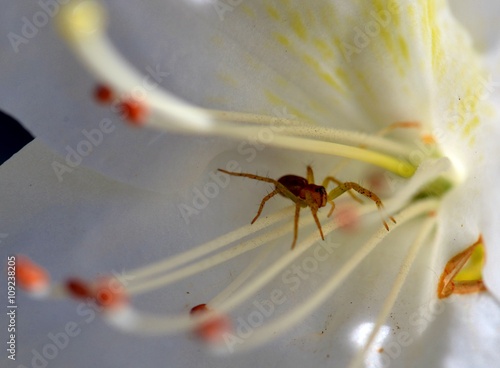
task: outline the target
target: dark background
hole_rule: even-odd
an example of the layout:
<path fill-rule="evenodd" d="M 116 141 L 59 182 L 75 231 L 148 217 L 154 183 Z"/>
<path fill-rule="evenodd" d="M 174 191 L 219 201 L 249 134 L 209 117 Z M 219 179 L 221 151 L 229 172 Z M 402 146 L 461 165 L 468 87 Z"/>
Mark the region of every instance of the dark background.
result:
<path fill-rule="evenodd" d="M 33 136 L 21 126 L 21 124 L 16 120 L 2 111 L 0 111 L 0 165 L 2 164 L 32 140 L 33 140 Z"/>

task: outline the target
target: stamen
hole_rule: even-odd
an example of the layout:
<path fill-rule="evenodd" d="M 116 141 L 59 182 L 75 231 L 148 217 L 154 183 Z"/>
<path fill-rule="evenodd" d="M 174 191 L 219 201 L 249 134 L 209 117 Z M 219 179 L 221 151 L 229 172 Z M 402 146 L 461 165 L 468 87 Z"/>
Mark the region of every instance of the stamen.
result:
<path fill-rule="evenodd" d="M 135 283 L 127 288 L 131 295 L 147 292 L 157 288 L 162 287 L 201 272 L 222 263 L 281 237 L 287 234 L 290 230 L 289 225 L 287 224 L 276 229 L 263 234 L 241 243 L 225 251 L 223 251 L 212 256 L 201 260 L 183 268 L 169 273 L 151 280 L 140 283 Z"/>
<path fill-rule="evenodd" d="M 313 310 L 320 306 L 341 284 L 354 270 L 375 248 L 389 234 L 384 228 L 380 228 L 373 236 L 363 247 L 358 250 L 351 259 L 347 261 L 335 275 L 317 292 L 308 298 L 305 302 L 298 306 L 292 311 L 261 328 L 257 330 L 246 340 L 244 345 L 236 347 L 241 350 L 251 349 L 281 334 L 307 316 L 311 314 Z M 434 200 L 424 200 L 416 203 L 403 210 L 397 217 L 397 223 L 394 228 L 398 227 L 410 220 L 424 213 L 434 210 L 438 207 L 439 202 Z"/>
<path fill-rule="evenodd" d="M 377 148 L 384 152 L 391 153 L 395 155 L 401 154 L 405 157 L 409 157 L 414 150 L 414 148 L 409 145 L 399 145 L 402 147 L 390 147 L 393 145 L 389 144 L 387 147 L 391 150 L 385 150 L 380 148 L 377 144 L 372 141 L 367 139 L 366 141 L 358 143 L 358 147 L 363 148 L 368 147 Z M 384 142 L 394 142 L 391 140 L 381 138 L 388 134 L 397 129 L 404 128 L 420 128 L 422 124 L 415 122 L 398 122 L 391 124 L 377 132 L 373 137 L 375 139 L 379 139 L 381 143 Z M 346 167 L 351 161 L 347 159 L 344 159 L 335 166 L 331 171 L 331 175 L 333 175 Z M 397 151 L 394 149 L 397 148 Z"/>
<path fill-rule="evenodd" d="M 259 275 L 247 286 L 239 289 L 236 293 L 232 295 L 230 299 L 226 300 L 224 304 L 219 306 L 219 309 L 228 312 L 248 299 L 260 289 L 270 282 L 284 269 L 307 250 L 313 244 L 317 241 L 317 234 L 313 233 L 302 242 L 292 251 L 285 254 L 280 258 L 271 266 Z M 331 222 L 323 227 L 324 233 L 326 235 L 338 228 L 338 224 Z M 374 212 L 374 209 L 370 206 L 362 206 L 359 211 L 361 216 Z M 311 218 L 306 219 L 312 222 Z"/>
<path fill-rule="evenodd" d="M 402 177 L 407 178 L 412 176 L 416 169 L 413 165 L 406 161 L 401 160 L 394 157 L 366 149 L 334 143 L 294 137 L 282 136 L 276 136 L 272 142 L 272 146 L 291 149 L 304 151 L 313 153 L 317 153 L 342 157 L 356 160 L 372 164 L 386 169 Z"/>
<path fill-rule="evenodd" d="M 424 243 L 433 229 L 436 223 L 435 218 L 429 218 L 423 223 L 420 231 L 417 237 L 409 249 L 405 258 L 402 263 L 395 281 L 378 315 L 372 330 L 364 345 L 363 349 L 360 350 L 350 365 L 351 368 L 355 368 L 361 366 L 368 352 L 372 346 L 384 323 L 387 319 L 402 289 L 404 283 L 419 251 L 421 250 Z"/>
<path fill-rule="evenodd" d="M 293 251 L 288 252 L 281 257 L 272 265 L 260 274 L 248 284 L 238 289 L 236 293 L 232 295 L 221 303 L 217 303 L 217 313 L 228 313 L 233 309 L 244 302 L 261 288 L 270 282 L 285 268 L 308 249 L 308 247 L 318 240 L 318 235 L 314 232 Z M 133 328 L 129 328 L 129 331 L 151 335 L 162 335 L 176 333 L 183 330 L 192 330 L 196 325 L 208 320 L 209 316 L 197 316 L 197 318 L 190 318 L 184 314 L 168 316 L 160 316 L 143 313 L 135 313 L 134 319 L 136 322 Z M 373 206 L 363 206 L 360 210 L 360 216 L 374 212 Z M 325 227 L 325 235 L 339 227 L 333 223 L 328 223 Z M 306 218 L 303 222 L 304 226 L 312 225 L 312 218 Z M 291 231 L 290 227 L 286 226 L 288 232 Z M 226 294 L 224 290 L 221 294 Z"/>
<path fill-rule="evenodd" d="M 92 73 L 96 75 L 101 81 L 120 94 L 127 95 L 137 86 L 141 85 L 142 77 L 124 59 L 116 50 L 104 34 L 106 15 L 104 10 L 98 2 L 90 0 L 82 2 L 73 0 L 61 8 L 57 16 L 58 25 L 61 34 Z M 168 126 L 169 130 L 182 131 L 193 131 L 205 132 L 212 124 L 212 120 L 209 114 L 182 101 L 168 92 L 158 90 L 146 91 L 147 96 L 144 103 L 167 119 L 162 119 L 160 126 Z M 158 125 L 152 116 L 148 123 L 152 125 Z"/>
<path fill-rule="evenodd" d="M 318 126 L 310 123 L 278 117 L 262 115 L 212 110 L 211 112 L 216 120 L 227 122 L 235 122 L 260 125 L 269 125 L 277 128 L 276 130 L 281 134 L 301 137 L 312 138 L 317 140 L 340 143 L 362 147 L 367 147 L 396 156 L 400 155 L 406 157 L 411 153 L 413 149 L 407 145 L 401 144 L 389 139 L 382 138 L 382 134 L 370 135 L 360 132 L 336 129 Z"/>
<path fill-rule="evenodd" d="M 406 182 L 404 186 L 398 189 L 393 196 L 384 202 L 384 206 L 390 214 L 399 210 L 411 200 L 430 198 L 432 197 L 437 198 L 441 196 L 435 196 L 421 197 L 417 198 L 418 194 L 422 191 L 422 187 L 426 184 L 446 174 L 451 169 L 451 163 L 449 159 L 445 157 L 434 160 L 426 160 L 421 164 L 415 174 L 410 180 Z M 442 196 L 445 192 L 441 192 Z"/>
<path fill-rule="evenodd" d="M 73 1 L 61 9 L 57 16 L 60 30 L 77 54 L 87 66 L 101 81 L 120 94 L 129 95 L 133 88 L 141 84 L 141 76 L 119 54 L 104 34 L 105 18 L 104 11 L 97 2 L 89 0 L 84 2 Z M 184 102 L 168 92 L 158 89 L 146 92 L 145 100 L 141 102 L 152 111 L 146 123 L 151 126 L 172 131 L 221 135 L 236 138 L 245 138 L 260 133 L 256 127 L 242 127 L 241 124 L 227 123 L 215 119 L 210 112 Z M 270 145 L 283 148 L 344 157 L 376 165 L 391 171 L 403 177 L 411 177 L 415 171 L 415 167 L 406 161 L 371 150 L 334 143 L 327 141 L 340 136 L 339 132 L 323 128 L 315 134 L 313 130 L 302 126 L 285 127 L 285 132 L 276 134 Z M 390 146 L 396 152 L 409 151 L 394 144 L 383 144 L 379 137 L 365 138 L 355 138 L 356 134 L 343 133 L 346 138 L 350 137 L 358 144 L 362 141 L 363 145 L 370 142 L 383 150 Z M 318 139 L 303 138 L 313 136 Z M 292 137 L 284 134 L 297 135 Z"/>
<path fill-rule="evenodd" d="M 266 247 L 258 256 L 254 258 L 250 264 L 228 285 L 216 296 L 211 299 L 210 305 L 216 308 L 218 308 L 223 301 L 227 299 L 241 287 L 254 273 L 263 263 L 268 256 L 272 249 L 271 247 Z"/>
<path fill-rule="evenodd" d="M 264 220 L 258 222 L 253 225 L 246 225 L 238 229 L 234 230 L 215 239 L 185 252 L 150 265 L 138 269 L 129 273 L 130 279 L 134 282 L 139 282 L 144 278 L 151 277 L 157 274 L 182 266 L 187 263 L 196 259 L 204 256 L 261 230 L 266 227 L 271 226 L 289 217 L 290 213 L 292 207 L 288 207 L 269 216 Z"/>

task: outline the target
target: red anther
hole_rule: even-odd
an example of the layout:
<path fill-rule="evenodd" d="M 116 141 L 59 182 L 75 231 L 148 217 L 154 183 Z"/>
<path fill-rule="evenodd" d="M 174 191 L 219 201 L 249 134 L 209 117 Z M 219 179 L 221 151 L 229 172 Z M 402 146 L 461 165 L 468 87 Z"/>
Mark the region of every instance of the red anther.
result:
<path fill-rule="evenodd" d="M 98 280 L 95 286 L 93 295 L 96 304 L 101 307 L 107 309 L 111 309 L 118 308 L 128 303 L 128 297 L 125 291 L 124 286 L 116 279 L 111 277 Z"/>
<path fill-rule="evenodd" d="M 135 99 L 126 99 L 119 105 L 123 118 L 127 120 L 133 124 L 138 126 L 142 126 L 145 122 L 146 117 L 147 113 L 147 109 L 145 105 Z"/>
<path fill-rule="evenodd" d="M 209 309 L 206 304 L 200 304 L 194 307 L 190 310 L 190 315 L 194 315 L 202 312 L 206 312 L 210 310 Z"/>
<path fill-rule="evenodd" d="M 18 285 L 25 290 L 30 292 L 39 291 L 45 288 L 49 285 L 49 276 L 46 270 L 40 266 L 31 261 L 28 257 L 22 256 L 17 256 L 16 261 L 16 280 Z"/>
<path fill-rule="evenodd" d="M 106 85 L 97 85 L 94 91 L 94 96 L 96 101 L 103 104 L 107 104 L 111 103 L 114 97 L 114 94 L 112 90 Z"/>
<path fill-rule="evenodd" d="M 231 329 L 231 323 L 228 317 L 218 314 L 212 312 L 210 308 L 205 304 L 200 304 L 190 309 L 190 315 L 192 316 L 199 315 L 205 313 L 214 313 L 209 319 L 201 323 L 195 327 L 194 331 L 197 337 L 208 343 L 218 343 L 222 340 L 223 334 L 229 332 Z"/>
<path fill-rule="evenodd" d="M 88 283 L 80 279 L 75 278 L 71 278 L 66 281 L 65 286 L 66 289 L 71 296 L 77 299 L 87 299 L 93 297 L 93 292 L 91 288 Z"/>
<path fill-rule="evenodd" d="M 216 344 L 222 342 L 224 333 L 229 333 L 231 330 L 231 323 L 228 317 L 219 315 L 215 315 L 214 317 L 205 322 L 200 323 L 195 329 L 195 334 L 205 342 Z"/>

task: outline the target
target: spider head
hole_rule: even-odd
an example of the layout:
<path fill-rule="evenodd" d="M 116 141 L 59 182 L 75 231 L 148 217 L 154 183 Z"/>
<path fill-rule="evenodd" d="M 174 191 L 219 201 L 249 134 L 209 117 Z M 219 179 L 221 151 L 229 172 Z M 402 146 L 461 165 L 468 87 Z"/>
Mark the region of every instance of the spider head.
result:
<path fill-rule="evenodd" d="M 327 194 L 326 189 L 322 186 L 313 184 L 309 184 L 308 186 L 308 190 L 313 201 L 317 204 L 318 208 L 324 207 L 327 203 Z"/>

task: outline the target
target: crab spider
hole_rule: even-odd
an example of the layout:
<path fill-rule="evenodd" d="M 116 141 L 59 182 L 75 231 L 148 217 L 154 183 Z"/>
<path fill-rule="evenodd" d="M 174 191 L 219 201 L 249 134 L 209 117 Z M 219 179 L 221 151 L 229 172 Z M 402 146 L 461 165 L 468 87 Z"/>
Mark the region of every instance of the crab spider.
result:
<path fill-rule="evenodd" d="M 321 185 L 314 184 L 314 174 L 312 169 L 309 165 L 307 168 L 307 178 L 294 175 L 287 175 L 283 176 L 277 180 L 248 173 L 242 173 L 232 172 L 221 169 L 217 170 L 230 175 L 244 177 L 274 184 L 276 188 L 263 198 L 261 202 L 257 213 L 251 222 L 251 225 L 257 220 L 261 213 L 266 202 L 277 194 L 279 194 L 291 200 L 296 204 L 294 220 L 294 236 L 291 248 L 292 250 L 295 246 L 298 234 L 298 224 L 300 209 L 302 208 L 309 207 L 319 231 L 322 239 L 324 238 L 320 222 L 317 216 L 319 208 L 324 207 L 329 202 L 332 206 L 328 214 L 329 218 L 332 214 L 335 207 L 334 199 L 346 192 L 352 189 L 375 202 L 379 210 L 382 210 L 383 206 L 382 202 L 376 194 L 354 182 L 342 182 L 331 176 L 326 177 Z M 338 185 L 328 193 L 326 188 L 331 181 Z M 386 229 L 389 230 L 387 222 L 383 218 L 383 223 Z M 349 192 L 352 197 L 359 202 L 361 202 L 355 195 Z M 394 217 L 389 217 L 394 223 L 395 223 Z"/>

